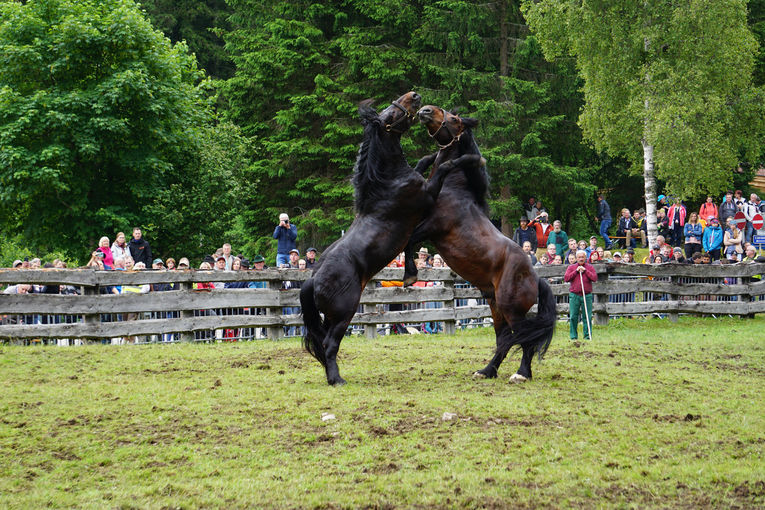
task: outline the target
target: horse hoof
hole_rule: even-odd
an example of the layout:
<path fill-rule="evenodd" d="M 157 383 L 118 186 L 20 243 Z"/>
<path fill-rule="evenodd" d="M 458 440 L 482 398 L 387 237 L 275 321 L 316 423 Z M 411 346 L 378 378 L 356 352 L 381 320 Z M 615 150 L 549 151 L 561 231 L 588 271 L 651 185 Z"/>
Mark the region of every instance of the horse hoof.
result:
<path fill-rule="evenodd" d="M 485 158 L 481 157 L 480 162 L 480 166 L 486 166 L 487 161 L 486 160 Z"/>
<path fill-rule="evenodd" d="M 403 285 L 404 287 L 408 287 L 414 284 L 417 280 L 417 276 L 416 275 L 414 276 L 405 276 L 403 280 Z"/>
<path fill-rule="evenodd" d="M 328 381 L 331 386 L 336 387 L 340 387 L 345 385 L 348 383 L 341 377 L 337 377 L 339 378 L 329 381 Z"/>
<path fill-rule="evenodd" d="M 479 371 L 475 371 L 473 375 L 473 379 L 487 379 L 488 377 L 484 374 Z"/>
<path fill-rule="evenodd" d="M 514 384 L 518 384 L 527 382 L 528 380 L 527 378 L 517 373 L 513 374 L 510 378 L 509 383 Z"/>
<path fill-rule="evenodd" d="M 492 379 L 497 377 L 496 372 L 494 371 L 489 372 L 484 369 L 482 369 L 475 372 L 474 371 L 473 378 L 476 379 Z"/>

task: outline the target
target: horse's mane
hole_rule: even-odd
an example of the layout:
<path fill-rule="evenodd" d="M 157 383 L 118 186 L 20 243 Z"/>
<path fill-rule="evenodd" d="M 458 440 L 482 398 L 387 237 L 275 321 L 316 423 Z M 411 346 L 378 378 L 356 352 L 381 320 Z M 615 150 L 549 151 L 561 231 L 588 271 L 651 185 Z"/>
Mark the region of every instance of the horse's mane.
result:
<path fill-rule="evenodd" d="M 359 149 L 352 179 L 352 183 L 355 189 L 354 195 L 356 212 L 365 212 L 381 200 L 388 197 L 390 188 L 389 183 L 397 177 L 399 173 L 397 168 L 384 168 L 381 152 L 383 148 L 379 136 L 379 131 L 383 128 L 382 121 L 373 107 L 371 99 L 360 103 L 359 112 L 364 129 L 362 142 Z M 404 162 L 402 152 L 402 162 Z"/>
<path fill-rule="evenodd" d="M 488 203 L 490 180 L 486 165 L 482 165 L 477 168 L 472 166 L 463 170 L 466 180 L 466 186 L 473 196 L 476 203 L 487 216 L 489 215 L 489 207 Z M 459 141 L 459 155 L 472 154 L 482 155 L 470 128 L 465 128 Z"/>

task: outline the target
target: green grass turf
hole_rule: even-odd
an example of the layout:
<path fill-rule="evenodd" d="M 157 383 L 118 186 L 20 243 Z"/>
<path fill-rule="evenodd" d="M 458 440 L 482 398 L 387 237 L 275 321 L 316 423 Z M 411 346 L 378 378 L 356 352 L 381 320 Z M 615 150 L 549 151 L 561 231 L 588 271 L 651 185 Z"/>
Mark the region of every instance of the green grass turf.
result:
<path fill-rule="evenodd" d="M 0 508 L 263 508 L 559 508 L 563 507 L 666 508 L 752 508 L 765 506 L 763 447 L 765 440 L 765 317 L 750 320 L 731 319 L 617 320 L 594 330 L 594 342 L 570 342 L 565 324 L 560 325 L 544 363 L 534 362 L 534 380 L 524 385 L 509 385 L 508 378 L 518 367 L 520 353 L 512 352 L 496 380 L 472 380 L 471 373 L 486 364 L 495 343 L 490 329 L 462 332 L 454 336 L 401 336 L 376 339 L 347 338 L 341 347 L 340 368 L 349 384 L 341 388 L 327 388 L 321 367 L 295 340 L 233 344 L 0 348 Z M 322 421 L 322 413 L 335 414 L 335 420 Z M 442 420 L 446 412 L 457 414 L 452 420 Z"/>

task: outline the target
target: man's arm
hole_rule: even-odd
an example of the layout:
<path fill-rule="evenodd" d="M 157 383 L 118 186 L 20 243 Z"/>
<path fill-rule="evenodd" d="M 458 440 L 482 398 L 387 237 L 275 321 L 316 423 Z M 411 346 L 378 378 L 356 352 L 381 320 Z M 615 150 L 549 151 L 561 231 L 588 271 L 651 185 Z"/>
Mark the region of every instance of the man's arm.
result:
<path fill-rule="evenodd" d="M 290 240 L 295 241 L 297 238 L 298 232 L 297 234 L 297 229 L 296 225 L 292 224 L 290 224 L 290 226 L 288 230 L 287 231 L 287 235 Z"/>

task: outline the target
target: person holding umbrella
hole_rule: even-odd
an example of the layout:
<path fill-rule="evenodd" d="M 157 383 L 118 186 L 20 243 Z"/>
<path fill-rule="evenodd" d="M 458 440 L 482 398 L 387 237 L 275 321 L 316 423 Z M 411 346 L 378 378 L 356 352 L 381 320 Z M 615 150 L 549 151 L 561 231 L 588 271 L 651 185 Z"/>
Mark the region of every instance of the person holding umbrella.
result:
<path fill-rule="evenodd" d="M 587 262 L 587 254 L 583 249 L 576 252 L 576 263 L 570 265 L 565 272 L 564 281 L 570 283 L 569 303 L 570 337 L 573 341 L 578 338 L 578 324 L 581 316 L 583 324 L 584 339 L 591 339 L 592 315 L 592 283 L 597 281 L 597 274 L 593 265 Z"/>

